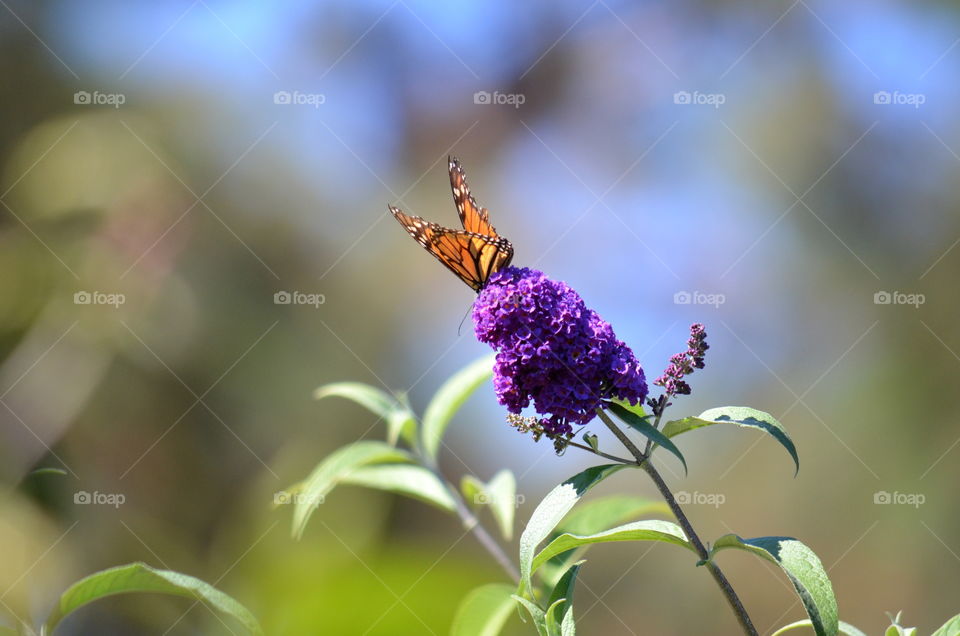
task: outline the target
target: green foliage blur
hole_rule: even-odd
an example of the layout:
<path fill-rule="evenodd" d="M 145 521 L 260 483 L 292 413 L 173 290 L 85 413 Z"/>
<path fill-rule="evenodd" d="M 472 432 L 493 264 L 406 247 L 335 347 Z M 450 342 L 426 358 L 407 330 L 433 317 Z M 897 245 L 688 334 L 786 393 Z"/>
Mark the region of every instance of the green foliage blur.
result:
<path fill-rule="evenodd" d="M 407 393 L 418 413 L 445 377 L 486 351 L 471 338 L 470 291 L 425 255 L 388 216 L 387 202 L 447 225 L 456 223 L 444 169 L 448 152 L 463 159 L 474 193 L 517 248 L 516 264 L 534 266 L 575 287 L 636 351 L 652 379 L 683 345 L 688 323 L 704 322 L 712 337 L 707 367 L 694 378 L 694 394 L 675 408 L 690 416 L 716 404 L 749 404 L 777 416 L 795 441 L 803 463 L 798 477 L 775 442 L 730 431 L 705 431 L 682 449 L 692 472 L 663 471 L 674 491 L 725 496 L 723 505 L 690 505 L 689 513 L 703 536 L 793 534 L 816 551 L 830 574 L 843 619 L 873 634 L 888 626 L 883 611 L 900 611 L 927 634 L 956 613 L 960 571 L 960 516 L 956 515 L 960 341 L 957 90 L 959 18 L 955 2 L 872 6 L 827 2 L 475 3 L 457 7 L 427 2 L 145 3 L 5 0 L 0 18 L 0 614 L 42 618 L 67 585 L 94 571 L 136 561 L 202 578 L 249 606 L 269 634 L 445 634 L 461 597 L 480 584 L 503 581 L 498 567 L 456 522 L 438 510 L 382 493 L 344 486 L 324 501 L 299 541 L 291 537 L 289 507 L 274 506 L 275 494 L 300 479 L 333 450 L 358 438 L 383 439 L 383 422 L 348 402 L 313 402 L 313 389 L 329 382 L 360 381 Z M 735 632 L 722 598 L 685 553 L 624 543 L 594 549 L 578 583 L 578 624 L 585 633 L 691 634 Z M 553 486 L 592 463 L 586 454 L 556 454 L 509 429 L 489 386 L 480 389 L 452 423 L 439 466 L 455 484 L 467 472 L 484 480 L 509 467 L 526 499 L 518 520 Z M 116 597 L 83 608 L 61 625 L 63 634 L 217 634 L 240 630 L 184 600 L 145 595 Z M 762 632 L 804 617 L 780 573 L 732 552 L 721 563 Z M 682 93 L 725 96 L 724 103 L 683 103 Z M 525 96 L 522 102 L 484 103 L 483 92 Z M 674 612 L 678 597 L 698 611 Z M 638 479 L 635 494 L 656 495 Z M 528 633 L 515 618 L 508 633 Z"/>

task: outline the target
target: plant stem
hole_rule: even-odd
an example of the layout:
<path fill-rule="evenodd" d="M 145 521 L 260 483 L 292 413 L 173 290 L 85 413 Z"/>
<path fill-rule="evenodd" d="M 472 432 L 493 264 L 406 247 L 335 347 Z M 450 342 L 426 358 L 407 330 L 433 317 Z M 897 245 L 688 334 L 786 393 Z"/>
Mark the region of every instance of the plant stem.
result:
<path fill-rule="evenodd" d="M 517 567 L 503 549 L 497 540 L 484 528 L 465 502 L 459 491 L 443 477 L 435 463 L 418 453 L 422 463 L 426 467 L 437 477 L 444 486 L 455 505 L 455 511 L 466 529 L 470 531 L 478 541 L 490 554 L 514 583 L 520 584 L 520 575 Z"/>
<path fill-rule="evenodd" d="M 623 464 L 635 464 L 635 461 L 623 458 L 596 450 L 591 447 L 570 440 L 566 440 L 566 445 L 581 449 L 604 458 Z"/>
<path fill-rule="evenodd" d="M 718 566 L 709 557 L 709 553 L 680 507 L 672 493 L 649 459 L 611 419 L 599 408 L 597 412 L 599 417 L 636 459 L 636 463 L 649 475 L 676 518 L 688 539 L 725 596 L 745 634 L 752 636 L 759 636 L 740 600 L 729 582 Z"/>

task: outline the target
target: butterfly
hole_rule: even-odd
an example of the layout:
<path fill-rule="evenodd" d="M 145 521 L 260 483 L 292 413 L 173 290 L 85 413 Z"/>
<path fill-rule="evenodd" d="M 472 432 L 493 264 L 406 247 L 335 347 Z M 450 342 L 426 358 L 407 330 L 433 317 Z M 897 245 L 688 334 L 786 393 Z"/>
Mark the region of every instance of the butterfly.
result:
<path fill-rule="evenodd" d="M 417 216 L 409 216 L 393 205 L 387 206 L 395 218 L 417 242 L 456 275 L 459 279 L 478 292 L 484 287 L 491 275 L 510 264 L 513 256 L 513 246 L 508 240 L 498 235 L 489 221 L 488 211 L 478 206 L 469 189 L 464 171 L 458 159 L 448 157 L 450 183 L 455 204 L 464 230 L 446 228 Z"/>

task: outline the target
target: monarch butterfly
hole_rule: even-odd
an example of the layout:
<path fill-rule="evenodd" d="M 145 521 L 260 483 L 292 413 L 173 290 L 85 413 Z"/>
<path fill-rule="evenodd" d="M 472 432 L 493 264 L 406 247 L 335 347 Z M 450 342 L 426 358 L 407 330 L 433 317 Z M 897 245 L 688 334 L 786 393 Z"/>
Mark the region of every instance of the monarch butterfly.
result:
<path fill-rule="evenodd" d="M 464 172 L 458 159 L 448 157 L 449 173 L 452 193 L 464 230 L 451 229 L 426 221 L 421 217 L 407 215 L 395 206 L 387 205 L 396 219 L 417 242 L 475 291 L 480 292 L 492 274 L 509 265 L 513 256 L 513 246 L 508 240 L 498 235 L 494 227 L 490 224 L 488 211 L 478 206 L 469 189 Z"/>

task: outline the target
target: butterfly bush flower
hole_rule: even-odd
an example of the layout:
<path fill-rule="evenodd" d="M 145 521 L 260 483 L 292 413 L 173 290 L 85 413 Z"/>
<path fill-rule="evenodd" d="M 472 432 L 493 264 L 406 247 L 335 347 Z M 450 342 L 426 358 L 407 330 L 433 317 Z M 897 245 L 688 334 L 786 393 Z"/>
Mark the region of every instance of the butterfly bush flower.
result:
<path fill-rule="evenodd" d="M 709 346 L 706 342 L 706 333 L 703 325 L 695 322 L 690 329 L 690 337 L 687 342 L 688 347 L 686 351 L 676 354 L 670 358 L 670 363 L 661 376 L 655 380 L 654 384 L 664 388 L 666 396 L 681 395 L 690 395 L 691 388 L 684 378 L 693 373 L 695 369 L 704 369 L 704 359 L 705 353 Z"/>
<path fill-rule="evenodd" d="M 476 337 L 498 351 L 494 368 L 494 385 L 499 401 L 514 415 L 532 403 L 537 413 L 544 416 L 537 425 L 547 437 L 558 439 L 572 436 L 574 425 L 583 425 L 590 421 L 603 400 L 617 398 L 633 404 L 642 403 L 648 391 L 643 370 L 632 351 L 616 337 L 610 325 L 587 307 L 579 295 L 565 283 L 550 280 L 542 272 L 527 268 L 508 267 L 494 274 L 480 292 L 473 309 Z"/>

